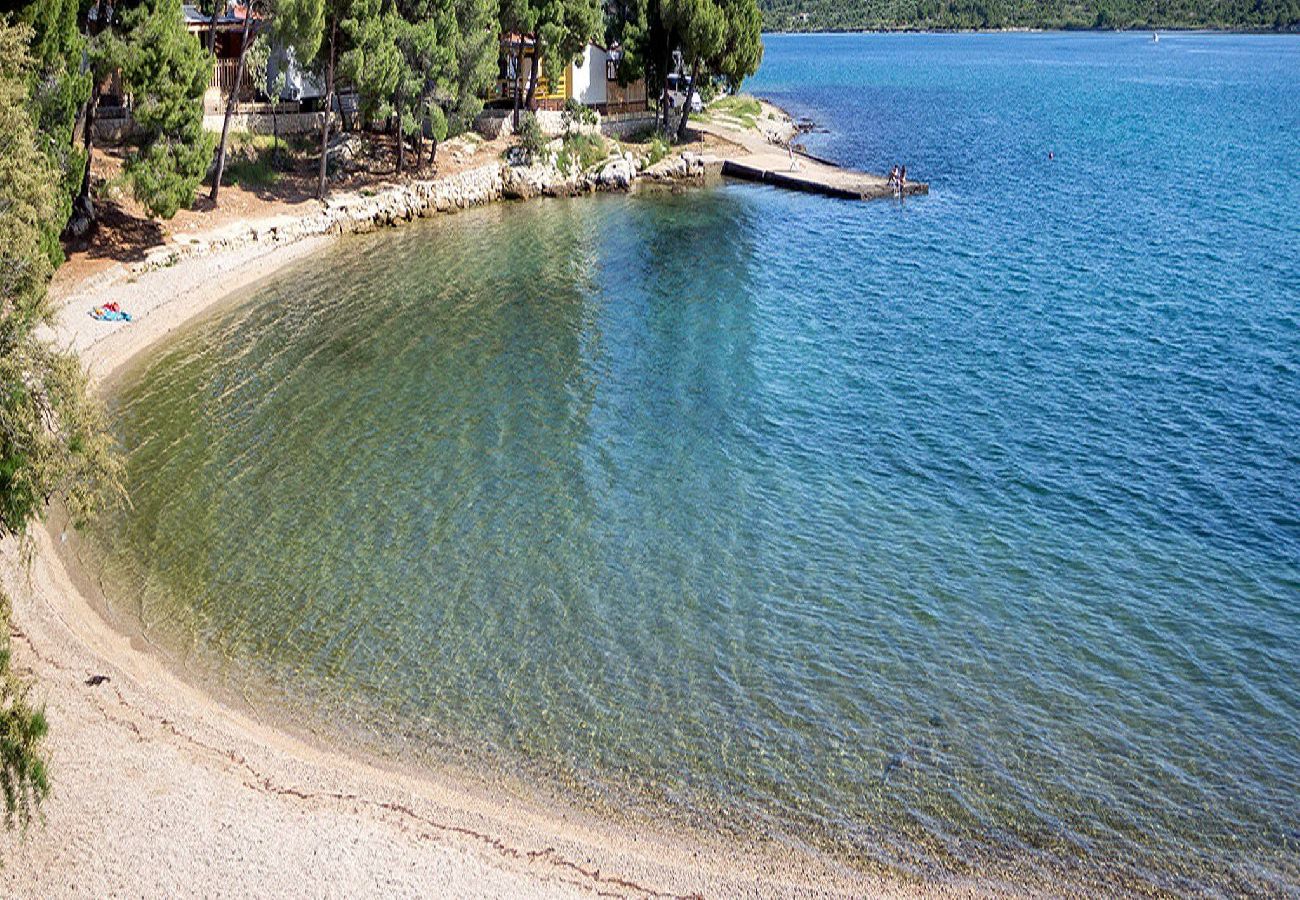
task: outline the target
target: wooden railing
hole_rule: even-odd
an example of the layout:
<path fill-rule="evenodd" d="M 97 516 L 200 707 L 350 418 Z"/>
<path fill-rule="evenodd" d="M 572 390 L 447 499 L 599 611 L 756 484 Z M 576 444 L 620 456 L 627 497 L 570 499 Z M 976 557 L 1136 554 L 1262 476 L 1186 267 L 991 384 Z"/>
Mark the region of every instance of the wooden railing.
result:
<path fill-rule="evenodd" d="M 236 81 L 239 62 L 237 58 L 217 60 L 214 65 L 212 76 L 209 87 L 218 89 L 222 97 L 228 96 Z M 246 70 L 240 92 L 239 100 L 251 99 L 254 92 L 250 73 Z"/>

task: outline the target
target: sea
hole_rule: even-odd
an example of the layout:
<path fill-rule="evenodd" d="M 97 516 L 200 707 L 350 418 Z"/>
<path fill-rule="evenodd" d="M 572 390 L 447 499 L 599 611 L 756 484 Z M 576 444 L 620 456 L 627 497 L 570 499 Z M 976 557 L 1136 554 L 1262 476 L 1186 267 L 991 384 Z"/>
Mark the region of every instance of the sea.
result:
<path fill-rule="evenodd" d="M 699 189 L 503 204 L 340 241 L 260 284 L 155 349 L 111 393 L 111 419 L 124 451 L 131 504 L 91 534 L 109 609 L 205 686 L 387 759 L 517 777 L 601 812 L 772 841 L 860 868 L 932 883 L 968 877 L 1083 894 L 1293 895 L 1300 891 L 1300 36 L 1167 33 L 768 35 L 761 69 L 744 87 L 806 121 L 810 153 L 870 172 L 901 165 L 931 193 L 902 201 L 848 202 L 724 180 Z"/>

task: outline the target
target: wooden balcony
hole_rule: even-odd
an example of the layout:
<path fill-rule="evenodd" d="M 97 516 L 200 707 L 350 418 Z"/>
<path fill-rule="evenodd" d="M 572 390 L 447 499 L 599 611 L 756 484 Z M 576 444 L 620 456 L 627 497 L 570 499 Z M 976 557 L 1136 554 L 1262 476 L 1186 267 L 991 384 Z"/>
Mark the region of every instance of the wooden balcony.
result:
<path fill-rule="evenodd" d="M 223 99 L 228 95 L 235 85 L 239 60 L 234 58 L 216 60 L 209 86 L 210 91 L 214 89 L 218 91 Z M 254 90 L 250 73 L 246 70 L 238 99 L 242 101 L 252 99 Z"/>

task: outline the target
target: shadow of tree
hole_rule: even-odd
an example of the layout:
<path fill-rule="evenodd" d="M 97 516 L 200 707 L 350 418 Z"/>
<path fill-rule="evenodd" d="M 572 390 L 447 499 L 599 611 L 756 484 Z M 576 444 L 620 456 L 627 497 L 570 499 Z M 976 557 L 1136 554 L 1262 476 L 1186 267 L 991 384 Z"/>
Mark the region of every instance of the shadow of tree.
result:
<path fill-rule="evenodd" d="M 97 219 L 95 227 L 82 239 L 68 242 L 64 247 L 68 253 L 85 252 L 89 258 L 96 259 L 108 258 L 125 262 L 143 261 L 148 250 L 164 244 L 164 232 L 158 222 L 133 215 L 124 209 L 118 202 L 111 200 L 99 200 L 96 204 Z"/>

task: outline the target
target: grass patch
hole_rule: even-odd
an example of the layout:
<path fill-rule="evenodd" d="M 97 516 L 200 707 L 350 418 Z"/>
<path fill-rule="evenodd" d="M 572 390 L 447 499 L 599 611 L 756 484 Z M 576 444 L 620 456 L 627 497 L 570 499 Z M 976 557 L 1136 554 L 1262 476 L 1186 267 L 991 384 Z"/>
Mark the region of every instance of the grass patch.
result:
<path fill-rule="evenodd" d="M 762 109 L 760 102 L 754 97 L 746 95 L 727 95 L 714 100 L 705 110 L 705 116 L 712 120 L 722 120 L 724 124 L 736 124 L 746 128 L 755 128 Z"/>
<path fill-rule="evenodd" d="M 271 154 L 269 150 L 254 157 L 239 154 L 230 159 L 226 166 L 223 180 L 228 184 L 235 184 L 245 188 L 262 188 L 274 185 L 280 178 L 271 161 Z"/>
<path fill-rule="evenodd" d="M 258 152 L 270 150 L 276 145 L 274 135 L 268 134 L 256 134 L 245 131 L 231 133 L 228 138 L 228 147 L 245 152 Z M 283 147 L 286 141 L 282 138 L 279 144 Z"/>

